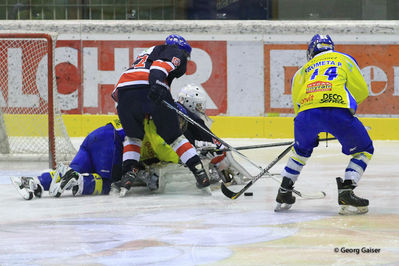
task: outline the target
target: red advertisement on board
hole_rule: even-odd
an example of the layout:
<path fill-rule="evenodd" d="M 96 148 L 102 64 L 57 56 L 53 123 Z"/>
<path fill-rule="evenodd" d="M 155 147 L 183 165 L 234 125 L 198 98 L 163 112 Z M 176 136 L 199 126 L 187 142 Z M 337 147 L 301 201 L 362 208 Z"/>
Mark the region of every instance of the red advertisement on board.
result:
<path fill-rule="evenodd" d="M 56 56 L 57 54 L 56 70 L 58 91 L 61 99 L 63 113 L 76 114 L 115 114 L 115 104 L 110 95 L 121 73 L 133 63 L 135 58 L 143 49 L 163 43 L 159 41 L 89 41 L 61 40 L 57 42 Z M 201 85 L 208 96 L 208 115 L 214 115 L 227 112 L 227 80 L 226 57 L 226 41 L 194 41 L 190 43 L 193 48 L 191 59 L 188 64 L 187 74 L 172 82 L 172 90 L 175 95 L 184 84 L 192 83 Z"/>

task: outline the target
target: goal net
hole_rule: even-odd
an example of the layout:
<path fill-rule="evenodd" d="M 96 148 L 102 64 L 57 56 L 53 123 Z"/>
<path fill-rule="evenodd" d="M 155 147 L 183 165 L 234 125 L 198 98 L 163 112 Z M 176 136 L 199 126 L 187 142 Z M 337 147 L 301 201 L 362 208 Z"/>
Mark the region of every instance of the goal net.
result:
<path fill-rule="evenodd" d="M 71 142 L 66 130 L 58 103 L 54 59 L 56 34 L 30 33 L 0 33 L 0 158 L 8 160 L 49 160 L 49 168 L 54 168 L 57 162 L 64 161 L 70 161 L 77 152 Z"/>

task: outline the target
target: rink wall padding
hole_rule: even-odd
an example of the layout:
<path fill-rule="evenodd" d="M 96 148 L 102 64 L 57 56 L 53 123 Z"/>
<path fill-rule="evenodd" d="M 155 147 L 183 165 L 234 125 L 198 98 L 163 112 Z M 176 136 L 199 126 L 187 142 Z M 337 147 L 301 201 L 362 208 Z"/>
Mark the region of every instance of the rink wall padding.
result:
<path fill-rule="evenodd" d="M 330 34 L 336 45 L 336 50 L 352 55 L 358 62 L 370 91 L 370 97 L 360 105 L 357 114 L 371 126 L 370 134 L 377 139 L 399 139 L 399 49 L 399 21 L 194 21 L 34 21 L 0 21 L 0 31 L 17 32 L 54 32 L 58 34 L 55 53 L 56 75 L 61 109 L 64 114 L 68 132 L 73 136 L 84 136 L 93 129 L 102 125 L 109 115 L 115 115 L 115 104 L 110 96 L 115 84 L 124 70 L 132 64 L 133 60 L 144 48 L 162 43 L 163 38 L 172 33 L 180 34 L 188 40 L 193 48 L 186 75 L 174 81 L 172 85 L 172 93 L 175 97 L 179 90 L 188 83 L 194 83 L 202 86 L 207 96 L 207 114 L 214 118 L 213 130 L 224 137 L 293 138 L 292 126 L 293 112 L 291 97 L 290 81 L 297 69 L 306 62 L 305 45 L 315 33 Z M 5 95 L 24 93 L 7 87 L 7 80 L 3 80 L 0 97 L 0 105 L 18 108 L 28 104 L 23 102 L 9 102 Z M 38 83 L 38 95 L 46 90 Z"/>
<path fill-rule="evenodd" d="M 293 139 L 293 117 L 246 117 L 212 116 L 213 123 L 211 129 L 217 136 L 224 138 L 284 138 Z M 106 124 L 118 116 L 113 115 L 63 115 L 68 133 L 71 137 L 83 137 L 96 128 Z M 365 126 L 370 128 L 369 133 L 372 139 L 377 140 L 399 140 L 399 118 L 359 118 Z"/>

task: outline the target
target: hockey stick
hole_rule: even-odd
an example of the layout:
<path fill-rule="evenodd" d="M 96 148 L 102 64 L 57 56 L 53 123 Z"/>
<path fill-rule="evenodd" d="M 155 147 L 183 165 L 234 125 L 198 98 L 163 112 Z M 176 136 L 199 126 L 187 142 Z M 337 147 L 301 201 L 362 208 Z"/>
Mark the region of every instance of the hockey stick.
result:
<path fill-rule="evenodd" d="M 294 144 L 294 142 L 290 142 L 289 146 L 276 158 L 264 169 L 248 183 L 243 189 L 236 193 L 229 190 L 222 182 L 221 187 L 223 194 L 230 198 L 234 199 L 238 197 L 242 194 L 255 182 L 264 175 L 268 174 L 268 170 L 272 167 L 286 155 Z M 250 163 L 255 166 L 259 168 L 261 167 L 255 165 L 252 161 L 243 154 L 233 147 L 224 141 L 202 126 L 182 112 L 172 105 L 163 99 L 162 101 L 163 104 L 170 109 L 174 110 L 180 116 L 212 137 L 217 140 L 231 151 L 234 151 Z M 302 193 L 295 190 L 297 195 L 302 197 Z"/>
<path fill-rule="evenodd" d="M 315 192 L 313 193 L 305 193 L 294 189 L 293 192 L 300 197 L 304 199 L 321 199 L 325 198 L 326 194 L 324 191 Z M 265 178 L 269 178 L 275 181 L 280 184 L 281 184 L 281 179 L 280 179 L 275 176 L 281 176 L 280 173 L 271 173 L 267 172 L 263 177 Z M 244 181 L 249 181 L 252 179 L 248 178 Z"/>
<path fill-rule="evenodd" d="M 222 182 L 221 186 L 221 190 L 223 194 L 227 197 L 231 199 L 235 199 L 239 197 L 241 195 L 259 179 L 263 176 L 263 175 L 268 174 L 268 170 L 270 169 L 288 153 L 291 149 L 294 144 L 294 142 L 290 142 L 292 143 L 280 154 L 265 168 L 257 175 L 244 186 L 240 191 L 236 192 L 234 192 L 228 189 Z"/>
<path fill-rule="evenodd" d="M 184 119 L 188 122 L 200 129 L 204 132 L 209 135 L 216 140 L 228 148 L 228 150 L 236 152 L 238 154 L 239 154 L 248 160 L 249 160 L 246 156 L 241 153 L 232 146 L 227 143 L 215 135 L 210 131 L 205 128 L 192 119 L 184 113 L 171 104 L 164 100 L 162 100 L 162 103 L 168 108 L 173 110 Z"/>
<path fill-rule="evenodd" d="M 324 191 L 322 191 L 310 194 L 311 193 L 304 193 L 297 190 L 293 189 L 293 193 L 294 193 L 300 197 L 304 199 L 321 199 L 325 198 L 326 194 Z M 274 174 L 267 173 L 268 177 L 269 177 L 278 183 L 281 183 L 281 180 L 280 180 L 273 175 Z"/>
<path fill-rule="evenodd" d="M 260 166 L 256 166 L 263 171 L 255 177 L 251 175 L 232 158 L 230 156 L 228 152 L 227 155 L 233 166 L 235 168 L 240 172 L 245 173 L 245 175 L 252 178 L 243 189 L 236 193 L 230 190 L 222 183 L 221 185 L 221 189 L 224 195 L 232 199 L 236 199 L 238 197 L 250 187 L 257 180 L 267 174 L 267 177 L 272 179 L 278 183 L 282 182 L 272 174 L 267 171 L 272 167 L 286 155 L 290 150 L 294 143 L 291 141 L 291 145 L 285 150 L 263 170 Z M 322 191 L 310 194 L 311 193 L 304 193 L 297 190 L 293 189 L 293 192 L 300 197 L 304 199 L 321 199 L 325 197 L 326 193 Z"/>
<path fill-rule="evenodd" d="M 253 149 L 264 148 L 275 147 L 291 145 L 292 143 L 292 141 L 286 141 L 288 142 L 283 142 L 273 143 L 263 144 L 251 145 L 245 146 L 235 147 L 236 150 L 244 150 Z M 214 152 L 223 151 L 227 151 L 230 149 L 218 149 L 214 147 L 204 147 L 199 149 L 202 151 L 207 151 Z M 319 142 L 322 141 L 336 140 L 336 138 L 335 137 L 331 137 L 329 138 L 325 138 L 319 139 Z"/>

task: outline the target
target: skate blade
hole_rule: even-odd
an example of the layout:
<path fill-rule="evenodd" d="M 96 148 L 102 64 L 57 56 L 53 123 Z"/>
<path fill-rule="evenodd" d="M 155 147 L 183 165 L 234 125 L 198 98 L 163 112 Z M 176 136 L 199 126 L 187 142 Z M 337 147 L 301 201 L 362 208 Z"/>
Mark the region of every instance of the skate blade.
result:
<path fill-rule="evenodd" d="M 206 186 L 208 187 L 200 188 L 199 189 L 203 195 L 210 196 L 212 196 L 212 192 L 210 186 Z"/>
<path fill-rule="evenodd" d="M 125 196 L 128 191 L 129 190 L 124 187 L 121 187 L 119 194 L 119 197 L 125 197 Z"/>
<path fill-rule="evenodd" d="M 277 204 L 274 210 L 276 212 L 283 212 L 289 210 L 291 208 L 292 204 L 281 203 L 277 203 Z"/>
<path fill-rule="evenodd" d="M 111 185 L 110 193 L 109 194 L 113 196 L 119 196 L 120 192 L 120 188 L 119 188 L 115 186 Z"/>
<path fill-rule="evenodd" d="M 364 214 L 368 212 L 368 206 L 358 207 L 353 206 L 349 205 L 341 205 L 339 212 L 340 215 L 359 215 Z"/>

